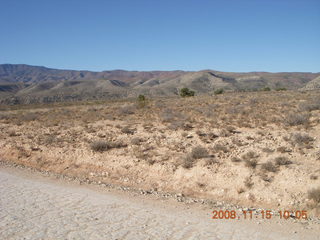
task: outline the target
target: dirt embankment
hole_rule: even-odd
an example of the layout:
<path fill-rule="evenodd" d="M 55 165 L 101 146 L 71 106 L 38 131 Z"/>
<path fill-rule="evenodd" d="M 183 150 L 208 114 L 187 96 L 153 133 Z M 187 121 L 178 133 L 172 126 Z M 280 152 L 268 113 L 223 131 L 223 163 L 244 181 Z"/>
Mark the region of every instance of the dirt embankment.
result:
<path fill-rule="evenodd" d="M 183 99 L 158 99 L 134 103 L 130 102 L 104 102 L 99 104 L 5 111 L 1 112 L 0 125 L 1 130 L 0 151 L 1 158 L 7 161 L 51 172 L 68 175 L 101 183 L 110 183 L 149 191 L 172 192 L 185 196 L 209 199 L 246 206 L 294 210 L 308 209 L 312 214 L 319 214 L 320 188 L 320 101 L 318 92 L 260 92 L 254 93 L 225 94 L 212 97 L 198 97 Z"/>

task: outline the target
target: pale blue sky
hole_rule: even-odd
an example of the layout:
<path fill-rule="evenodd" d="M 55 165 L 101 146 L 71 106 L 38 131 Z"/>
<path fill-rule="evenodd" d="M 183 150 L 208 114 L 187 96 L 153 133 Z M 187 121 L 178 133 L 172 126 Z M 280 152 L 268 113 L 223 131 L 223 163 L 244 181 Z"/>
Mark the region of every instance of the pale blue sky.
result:
<path fill-rule="evenodd" d="M 265 71 L 278 72 L 283 71 L 320 72 L 320 0 L 160 0 L 21 0 L 0 0 L 0 63 L 21 63 L 65 69 L 90 70 L 98 71 L 115 69 L 138 70 L 192 70 L 211 69 L 223 71 Z"/>

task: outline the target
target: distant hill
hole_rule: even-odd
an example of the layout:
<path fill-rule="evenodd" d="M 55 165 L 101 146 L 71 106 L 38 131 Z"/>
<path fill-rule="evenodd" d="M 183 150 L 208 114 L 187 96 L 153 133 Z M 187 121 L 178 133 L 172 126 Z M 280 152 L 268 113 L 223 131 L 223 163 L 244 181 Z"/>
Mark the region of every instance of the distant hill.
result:
<path fill-rule="evenodd" d="M 118 98 L 135 97 L 139 94 L 145 94 L 149 96 L 172 96 L 178 94 L 179 88 L 186 87 L 195 90 L 197 94 L 204 94 L 211 93 L 218 88 L 223 88 L 227 90 L 250 90 L 259 89 L 264 87 L 277 88 L 284 87 L 288 89 L 294 89 L 305 88 L 314 81 L 318 83 L 317 77 L 319 77 L 320 73 L 276 73 L 260 72 L 240 73 L 222 72 L 210 70 L 206 70 L 193 72 L 187 71 L 132 71 L 118 70 L 97 72 L 53 69 L 44 67 L 19 64 L 2 64 L 0 67 L 0 103 L 5 104 L 46 102 Z"/>
<path fill-rule="evenodd" d="M 308 82 L 304 88 L 304 89 L 309 90 L 311 90 L 320 89 L 320 76 Z"/>

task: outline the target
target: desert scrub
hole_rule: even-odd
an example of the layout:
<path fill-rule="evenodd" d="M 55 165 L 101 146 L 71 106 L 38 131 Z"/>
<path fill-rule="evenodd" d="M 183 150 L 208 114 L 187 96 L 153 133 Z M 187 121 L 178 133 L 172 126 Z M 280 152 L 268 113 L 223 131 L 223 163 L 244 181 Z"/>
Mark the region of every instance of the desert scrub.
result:
<path fill-rule="evenodd" d="M 143 140 L 138 137 L 133 137 L 135 138 L 131 139 L 131 144 L 136 145 L 140 145 L 140 144 L 142 141 Z"/>
<path fill-rule="evenodd" d="M 287 157 L 281 156 L 280 157 L 276 157 L 275 160 L 275 164 L 279 166 L 288 165 L 292 164 L 292 160 L 291 162 Z"/>
<path fill-rule="evenodd" d="M 320 187 L 313 189 L 308 191 L 308 198 L 313 200 L 315 203 L 319 204 L 320 202 Z"/>
<path fill-rule="evenodd" d="M 197 146 L 193 148 L 190 154 L 189 154 L 184 158 L 182 163 L 182 167 L 187 169 L 192 168 L 194 164 L 196 159 L 206 158 L 209 156 L 208 153 L 207 149 L 204 149 L 206 148 L 199 146 Z M 215 162 L 213 159 L 212 162 L 210 160 L 205 163 L 208 165 L 215 163 Z"/>
<path fill-rule="evenodd" d="M 90 146 L 92 150 L 98 152 L 102 152 L 108 150 L 108 143 L 104 141 L 96 141 L 92 143 L 91 144 Z"/>
<path fill-rule="evenodd" d="M 233 162 L 241 162 L 242 161 L 241 158 L 237 157 L 232 157 L 231 160 Z"/>
<path fill-rule="evenodd" d="M 303 125 L 307 125 L 309 122 L 310 114 L 302 114 L 296 113 L 292 113 L 288 115 L 287 115 L 285 119 L 286 126 L 287 125 L 292 126 Z"/>
<path fill-rule="evenodd" d="M 304 111 L 311 112 L 311 111 L 320 110 L 320 100 L 318 100 L 311 102 L 303 103 L 299 105 L 299 109 L 300 111 Z"/>
<path fill-rule="evenodd" d="M 214 151 L 218 152 L 222 152 L 221 151 L 225 153 L 229 152 L 229 149 L 225 146 L 221 144 L 217 143 L 214 147 L 214 149 L 213 147 Z"/>
<path fill-rule="evenodd" d="M 255 169 L 258 163 L 257 159 L 245 159 L 244 162 L 245 162 L 245 166 L 251 168 Z"/>
<path fill-rule="evenodd" d="M 306 146 L 311 144 L 314 140 L 314 138 L 313 138 L 307 134 L 305 133 L 293 133 L 292 135 L 291 133 L 290 139 L 289 139 L 293 145 L 297 145 L 301 146 L 304 145 Z"/>
<path fill-rule="evenodd" d="M 242 154 L 242 159 L 245 160 L 250 160 L 256 158 L 260 157 L 259 156 L 259 155 L 252 151 L 250 151 L 248 152 L 243 155 Z"/>
<path fill-rule="evenodd" d="M 134 134 L 135 130 L 135 129 L 130 128 L 129 126 L 126 126 L 122 128 L 121 131 L 122 133 L 129 134 Z"/>
<path fill-rule="evenodd" d="M 265 163 L 264 162 L 261 166 L 261 169 L 268 172 L 277 172 L 277 167 L 272 163 L 274 162 L 269 161 Z"/>
<path fill-rule="evenodd" d="M 182 165 L 182 167 L 188 169 L 192 168 L 195 160 L 191 155 L 187 155 L 183 160 Z"/>
<path fill-rule="evenodd" d="M 119 148 L 126 147 L 127 145 L 123 143 L 119 142 L 115 141 L 117 142 L 106 141 L 98 140 L 99 141 L 95 141 L 89 145 L 93 151 L 99 152 L 103 152 L 113 148 Z"/>
<path fill-rule="evenodd" d="M 208 157 L 208 153 L 207 149 L 204 149 L 206 148 L 199 146 L 197 146 L 193 148 L 191 152 L 191 157 L 195 159 L 199 159 Z"/>
<path fill-rule="evenodd" d="M 183 97 L 190 97 L 195 95 L 195 92 L 187 88 L 184 88 L 180 89 L 180 96 Z"/>

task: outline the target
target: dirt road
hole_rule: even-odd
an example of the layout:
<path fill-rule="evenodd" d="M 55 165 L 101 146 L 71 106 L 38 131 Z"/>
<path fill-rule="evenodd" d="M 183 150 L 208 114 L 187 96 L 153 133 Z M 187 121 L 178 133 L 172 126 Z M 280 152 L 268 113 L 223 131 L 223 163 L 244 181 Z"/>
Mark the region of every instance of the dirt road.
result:
<path fill-rule="evenodd" d="M 196 239 L 305 239 L 319 239 L 319 226 L 306 227 L 300 223 L 267 221 L 262 222 L 251 220 L 212 220 L 210 211 L 188 206 L 176 204 L 171 205 L 167 202 L 144 199 L 138 196 L 127 195 L 111 192 L 99 191 L 83 186 L 65 183 L 43 177 L 30 176 L 22 171 L 4 168 L 0 168 L 0 239 L 114 239 Z"/>

